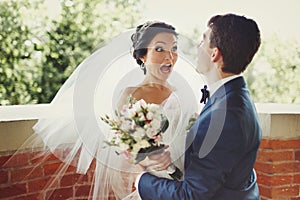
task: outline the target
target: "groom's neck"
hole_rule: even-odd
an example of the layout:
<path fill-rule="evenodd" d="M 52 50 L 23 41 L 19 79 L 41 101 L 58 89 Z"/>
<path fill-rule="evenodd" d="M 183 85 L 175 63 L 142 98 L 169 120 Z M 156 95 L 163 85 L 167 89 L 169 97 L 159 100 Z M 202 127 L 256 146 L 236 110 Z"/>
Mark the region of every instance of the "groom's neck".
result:
<path fill-rule="evenodd" d="M 238 75 L 233 73 L 228 72 L 224 72 L 219 68 L 215 68 L 211 70 L 205 74 L 206 79 L 207 77 L 207 82 L 208 84 L 212 84 L 218 81 L 231 76 L 236 75 Z"/>

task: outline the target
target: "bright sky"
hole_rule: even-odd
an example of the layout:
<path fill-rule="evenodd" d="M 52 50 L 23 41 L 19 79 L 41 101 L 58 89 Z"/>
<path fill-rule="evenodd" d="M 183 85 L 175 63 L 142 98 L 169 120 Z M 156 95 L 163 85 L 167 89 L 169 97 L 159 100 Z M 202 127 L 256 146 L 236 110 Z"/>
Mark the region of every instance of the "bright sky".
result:
<path fill-rule="evenodd" d="M 208 19 L 215 14 L 222 14 L 230 12 L 234 12 L 234 13 L 247 16 L 255 20 L 258 24 L 262 33 L 262 37 L 267 36 L 273 33 L 277 33 L 286 38 L 296 37 L 300 40 L 300 11 L 299 13 L 300 5 L 300 0 L 183 0 L 179 1 L 169 0 L 145 0 L 144 19 L 152 19 L 163 20 L 172 24 L 177 28 L 179 32 L 183 33 L 187 30 L 196 27 L 201 30 L 204 30 Z"/>
<path fill-rule="evenodd" d="M 297 38 L 300 42 L 300 25 L 299 21 L 300 17 L 300 0 L 181 0 L 177 1 L 173 0 L 142 0 L 145 8 L 142 12 L 143 16 L 138 23 L 142 23 L 148 20 L 162 20 L 175 26 L 180 33 L 184 34 L 196 27 L 198 30 L 204 30 L 208 19 L 215 14 L 222 14 L 230 12 L 247 16 L 257 21 L 263 37 L 267 37 L 271 34 L 276 33 L 285 39 L 288 38 Z M 59 5 L 59 0 L 45 0 L 48 6 L 50 15 L 57 13 L 58 8 L 54 5 Z"/>

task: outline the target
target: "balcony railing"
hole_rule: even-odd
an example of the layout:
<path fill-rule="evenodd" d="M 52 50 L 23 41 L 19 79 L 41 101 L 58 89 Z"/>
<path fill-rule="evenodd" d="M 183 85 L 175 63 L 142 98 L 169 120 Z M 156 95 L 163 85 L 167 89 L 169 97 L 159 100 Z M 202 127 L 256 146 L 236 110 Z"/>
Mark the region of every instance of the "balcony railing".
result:
<path fill-rule="evenodd" d="M 300 105 L 284 104 L 256 104 L 263 131 L 263 137 L 259 152 L 255 166 L 258 176 L 258 181 L 262 200 L 273 199 L 300 199 Z M 4 162 L 20 147 L 29 136 L 33 134 L 32 127 L 36 122 L 36 120 L 45 114 L 48 104 L 41 105 L 29 105 L 7 106 L 0 107 L 0 199 L 18 199 L 23 198 L 38 199 L 42 194 L 44 199 L 50 192 L 42 190 L 43 183 L 46 181 L 47 176 L 53 175 L 54 171 L 50 171 L 61 162 L 49 154 L 49 160 L 45 160 L 41 171 L 37 171 L 35 175 L 25 178 L 20 174 L 29 170 L 35 163 L 28 162 L 27 158 L 31 156 L 23 152 L 20 156 L 20 162 L 12 166 L 3 166 Z M 91 184 L 93 169 L 91 168 L 87 175 L 83 175 L 75 185 L 74 180 L 78 180 L 80 175 L 76 174 L 75 169 L 70 169 L 68 177 L 64 178 L 65 182 L 59 184 L 60 188 L 56 188 L 53 198 L 60 196 L 66 198 L 79 198 L 83 199 L 88 196 Z"/>

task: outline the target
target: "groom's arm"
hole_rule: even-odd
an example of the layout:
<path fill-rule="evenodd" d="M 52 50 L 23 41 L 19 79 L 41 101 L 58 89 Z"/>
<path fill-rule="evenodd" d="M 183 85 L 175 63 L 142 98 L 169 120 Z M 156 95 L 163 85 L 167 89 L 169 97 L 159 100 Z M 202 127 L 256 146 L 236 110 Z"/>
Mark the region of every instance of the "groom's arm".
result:
<path fill-rule="evenodd" d="M 226 176 L 239 158 L 240 158 L 241 146 L 242 138 L 235 134 L 239 130 L 231 124 L 231 126 L 226 126 L 224 127 L 220 136 L 219 141 L 223 141 L 217 143 L 208 155 L 202 158 L 199 157 L 199 150 L 209 127 L 214 122 L 210 121 L 210 116 L 207 116 L 207 119 L 203 119 L 199 122 L 201 126 L 194 126 L 190 133 L 193 137 L 193 141 L 187 150 L 185 159 L 186 159 L 185 173 L 184 180 L 180 182 L 154 176 L 148 173 L 145 173 L 141 175 L 137 188 L 140 195 L 143 200 L 158 199 L 187 199 L 191 200 L 195 199 L 199 200 L 203 199 L 204 200 L 211 199 L 215 194 L 219 190 L 226 180 Z M 215 123 L 220 123 L 217 118 Z M 227 121 L 223 124 L 226 124 L 230 121 Z M 234 118 L 227 118 L 227 120 L 232 119 Z M 235 129 L 233 132 L 232 128 Z"/>

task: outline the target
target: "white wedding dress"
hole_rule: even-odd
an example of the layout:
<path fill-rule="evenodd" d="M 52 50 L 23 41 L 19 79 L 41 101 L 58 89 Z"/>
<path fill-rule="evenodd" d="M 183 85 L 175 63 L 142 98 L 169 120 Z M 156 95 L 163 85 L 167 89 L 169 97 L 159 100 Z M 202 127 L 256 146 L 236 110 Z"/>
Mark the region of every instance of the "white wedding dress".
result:
<path fill-rule="evenodd" d="M 32 151 L 43 149 L 41 156 L 49 151 L 66 164 L 57 169 L 57 173 L 63 175 L 70 164 L 76 168 L 77 173 L 86 174 L 91 167 L 95 167 L 91 196 L 95 199 L 105 200 L 109 198 L 109 194 L 112 190 L 117 199 L 132 198 L 138 197 L 132 191 L 133 178 L 132 173 L 136 171 L 133 166 L 116 154 L 113 148 L 103 148 L 110 128 L 99 119 L 106 114 L 111 115 L 115 110 L 121 91 L 125 88 L 140 83 L 144 76 L 131 56 L 130 50 L 131 44 L 130 37 L 133 31 L 128 31 L 115 38 L 102 48 L 98 50 L 80 64 L 61 88 L 45 112 L 33 128 L 34 133 L 23 146 L 32 147 Z M 170 145 L 171 158 L 176 166 L 183 171 L 183 162 L 184 158 L 186 126 L 191 115 L 200 111 L 201 107 L 198 103 L 199 97 L 199 90 L 205 82 L 196 73 L 192 64 L 179 52 L 179 58 L 169 81 L 176 89 L 163 103 L 162 107 L 170 123 L 169 127 L 164 134 L 164 142 Z M 56 176 L 46 187 L 52 187 L 60 176 Z M 167 172 L 161 172 L 160 176 L 169 178 Z M 122 177 L 127 177 L 124 181 Z"/>
<path fill-rule="evenodd" d="M 170 150 L 172 163 L 182 172 L 184 172 L 184 159 L 185 145 L 186 131 L 187 133 L 186 126 L 187 128 L 189 118 L 195 114 L 195 105 L 182 105 L 182 97 L 179 91 L 174 91 L 161 105 L 164 112 L 169 121 L 169 127 L 163 135 L 163 143 L 169 145 L 168 152 Z M 157 176 L 165 178 L 172 179 L 167 170 L 161 171 L 151 171 L 151 173 Z M 136 199 L 140 199 L 136 191 L 135 191 L 124 197 L 126 198 L 120 197 L 124 200 Z M 133 181 L 135 180 L 129 179 Z"/>

